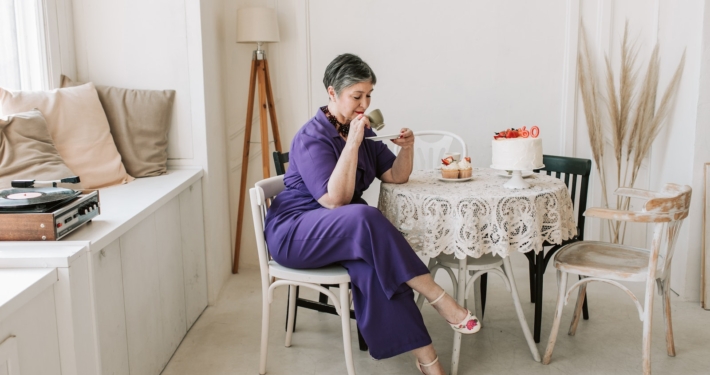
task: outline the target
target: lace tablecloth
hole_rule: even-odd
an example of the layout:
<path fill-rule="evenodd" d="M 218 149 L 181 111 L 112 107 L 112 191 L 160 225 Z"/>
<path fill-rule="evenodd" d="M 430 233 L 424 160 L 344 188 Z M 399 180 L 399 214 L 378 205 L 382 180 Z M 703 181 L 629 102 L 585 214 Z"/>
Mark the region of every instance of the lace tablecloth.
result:
<path fill-rule="evenodd" d="M 466 256 L 479 257 L 486 253 L 491 253 L 505 257 L 514 252 L 541 251 L 543 242 L 558 243 L 573 237 L 576 232 L 573 206 L 567 189 L 562 180 L 549 176 L 535 173 L 525 179 L 532 187 L 521 190 L 511 190 L 503 187 L 508 177 L 499 176 L 497 170 L 475 168 L 472 180 L 460 182 L 439 181 L 440 171 L 414 171 L 406 184 L 382 184 L 378 207 L 404 236 L 415 250 L 425 256 L 435 256 L 441 253 L 454 253 L 459 260 Z"/>

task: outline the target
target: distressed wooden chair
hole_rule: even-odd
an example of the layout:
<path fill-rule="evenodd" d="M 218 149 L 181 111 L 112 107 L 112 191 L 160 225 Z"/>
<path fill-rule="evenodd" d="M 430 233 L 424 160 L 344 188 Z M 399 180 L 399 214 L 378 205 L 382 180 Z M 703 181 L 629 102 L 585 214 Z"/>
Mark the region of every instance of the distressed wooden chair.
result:
<path fill-rule="evenodd" d="M 578 158 L 549 155 L 543 155 L 544 168 L 536 171 L 563 180 L 569 191 L 573 206 L 577 211 L 577 231 L 576 235 L 560 244 L 543 243 L 543 247 L 547 249 L 536 253 L 530 252 L 524 253 L 529 260 L 530 294 L 531 302 L 535 303 L 535 309 L 533 335 L 536 343 L 540 343 L 542 317 L 543 277 L 548 264 L 556 252 L 565 245 L 584 240 L 585 212 L 587 205 L 588 188 L 592 165 L 591 160 Z M 586 295 L 583 307 L 583 316 L 585 320 L 589 319 Z M 579 194 L 576 193 L 579 187 Z"/>
<path fill-rule="evenodd" d="M 297 319 L 297 312 L 299 307 L 335 315 L 338 315 L 336 307 L 328 303 L 328 296 L 320 292 L 318 301 L 300 297 L 300 288 L 296 285 L 295 292 L 295 307 L 293 321 L 293 329 L 294 331 Z M 289 162 L 289 152 L 283 153 L 278 151 L 274 151 L 273 156 L 275 168 L 277 175 L 284 175 L 287 170 L 285 164 Z M 359 348 L 362 351 L 367 351 L 368 347 L 358 327 L 357 328 Z M 287 302 L 287 314 L 285 328 L 288 331 L 290 304 L 290 288 L 289 290 L 289 299 Z M 339 286 L 334 284 L 322 284 L 321 286 L 327 289 Z M 356 320 L 354 310 L 350 309 L 350 318 Z"/>
<path fill-rule="evenodd" d="M 288 319 L 285 343 L 285 347 L 290 347 L 294 324 L 296 305 L 296 287 L 306 287 L 327 295 L 334 302 L 333 306 L 341 320 L 346 368 L 349 375 L 355 375 L 351 345 L 350 326 L 350 299 L 349 290 L 350 276 L 345 268 L 337 265 L 315 269 L 293 269 L 285 267 L 270 259 L 264 235 L 264 220 L 269 202 L 284 189 L 283 176 L 276 176 L 257 182 L 249 192 L 261 274 L 262 288 L 262 323 L 259 374 L 265 375 L 269 330 L 270 305 L 273 300 L 273 292 L 276 287 L 288 285 L 290 290 L 289 298 Z M 339 297 L 326 288 L 318 284 L 336 284 L 339 288 Z"/>
<path fill-rule="evenodd" d="M 647 200 L 641 211 L 624 211 L 602 208 L 590 208 L 585 212 L 585 216 L 611 220 L 653 224 L 654 232 L 650 250 L 622 245 L 596 241 L 583 241 L 574 243 L 560 249 L 555 257 L 554 265 L 557 269 L 558 291 L 557 303 L 554 320 L 546 351 L 543 360 L 543 364 L 549 364 L 556 340 L 561 318 L 562 310 L 575 288 L 579 287 L 577 302 L 568 334 L 575 335 L 578 324 L 587 284 L 594 281 L 604 282 L 618 287 L 626 292 L 634 302 L 638 310 L 640 319 L 643 323 L 643 338 L 642 345 L 644 374 L 651 374 L 650 351 L 651 347 L 652 309 L 656 285 L 663 302 L 667 350 L 668 356 L 675 356 L 670 303 L 670 272 L 675 243 L 683 220 L 687 217 L 692 191 L 691 187 L 686 185 L 668 184 L 659 192 L 628 188 L 620 188 L 615 191 L 616 195 Z M 629 289 L 619 282 L 646 282 L 644 307 Z M 576 274 L 583 277 L 567 289 L 568 274 Z"/>

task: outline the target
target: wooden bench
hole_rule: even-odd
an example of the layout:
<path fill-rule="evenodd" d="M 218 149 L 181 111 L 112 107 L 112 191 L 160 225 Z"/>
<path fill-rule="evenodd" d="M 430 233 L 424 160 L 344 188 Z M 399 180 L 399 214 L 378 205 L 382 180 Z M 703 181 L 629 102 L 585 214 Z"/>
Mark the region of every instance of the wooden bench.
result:
<path fill-rule="evenodd" d="M 0 268 L 56 268 L 59 276 L 56 310 L 61 351 L 61 373 L 83 375 L 106 374 L 159 374 L 166 365 L 187 331 L 207 306 L 207 288 L 202 200 L 202 169 L 176 169 L 163 176 L 138 179 L 130 184 L 100 189 L 101 214 L 90 223 L 58 242 L 0 242 Z"/>

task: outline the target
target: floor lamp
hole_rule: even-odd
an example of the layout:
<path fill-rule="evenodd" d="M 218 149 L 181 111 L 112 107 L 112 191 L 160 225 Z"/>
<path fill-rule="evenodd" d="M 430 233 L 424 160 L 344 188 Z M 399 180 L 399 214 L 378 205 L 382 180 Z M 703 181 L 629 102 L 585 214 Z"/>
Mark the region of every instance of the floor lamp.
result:
<path fill-rule="evenodd" d="M 244 208 L 251 133 L 253 118 L 255 87 L 258 83 L 259 115 L 261 139 L 261 151 L 263 175 L 265 179 L 270 176 L 268 127 L 267 122 L 267 109 L 270 117 L 276 151 L 282 151 L 281 146 L 266 54 L 262 47 L 262 43 L 279 42 L 279 33 L 276 13 L 274 9 L 262 7 L 241 8 L 237 12 L 237 43 L 257 43 L 257 48 L 253 53 L 251 67 L 243 150 L 237 223 L 232 273 L 237 273 L 238 271 Z"/>

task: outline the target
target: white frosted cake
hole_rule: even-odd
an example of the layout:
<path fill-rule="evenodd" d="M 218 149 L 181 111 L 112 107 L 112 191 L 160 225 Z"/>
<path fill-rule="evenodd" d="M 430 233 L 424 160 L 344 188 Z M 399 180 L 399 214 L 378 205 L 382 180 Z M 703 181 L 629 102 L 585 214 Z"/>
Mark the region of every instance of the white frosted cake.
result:
<path fill-rule="evenodd" d="M 538 137 L 518 137 L 516 131 L 516 136 L 512 138 L 506 138 L 497 135 L 492 142 L 492 168 L 503 170 L 530 170 L 538 168 L 542 165 L 542 139 Z"/>

